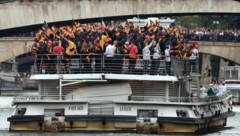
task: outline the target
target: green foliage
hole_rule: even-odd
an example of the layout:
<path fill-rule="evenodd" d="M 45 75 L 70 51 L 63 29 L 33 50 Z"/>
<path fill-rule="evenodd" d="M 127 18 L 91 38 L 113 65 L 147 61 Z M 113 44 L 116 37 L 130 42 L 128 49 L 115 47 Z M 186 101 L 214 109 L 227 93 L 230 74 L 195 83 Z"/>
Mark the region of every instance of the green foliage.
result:
<path fill-rule="evenodd" d="M 177 25 L 181 23 L 182 23 L 184 27 L 189 28 L 187 29 L 201 28 L 203 27 L 208 28 L 212 26 L 213 22 L 209 16 L 200 16 L 194 15 L 196 16 L 187 16 L 177 17 L 175 23 Z"/>
<path fill-rule="evenodd" d="M 212 71 L 212 77 L 218 79 L 219 75 L 220 63 L 220 59 L 221 61 L 220 57 L 215 56 L 211 55 L 210 58 L 211 65 Z"/>
<path fill-rule="evenodd" d="M 183 24 L 183 26 L 189 29 L 204 28 L 216 29 L 227 30 L 231 30 L 240 29 L 240 16 L 229 15 L 223 16 L 205 15 L 195 15 L 193 16 L 182 16 L 174 18 L 176 19 L 175 23 L 176 25 Z M 220 24 L 213 23 L 214 21 L 218 21 L 219 23 Z"/>

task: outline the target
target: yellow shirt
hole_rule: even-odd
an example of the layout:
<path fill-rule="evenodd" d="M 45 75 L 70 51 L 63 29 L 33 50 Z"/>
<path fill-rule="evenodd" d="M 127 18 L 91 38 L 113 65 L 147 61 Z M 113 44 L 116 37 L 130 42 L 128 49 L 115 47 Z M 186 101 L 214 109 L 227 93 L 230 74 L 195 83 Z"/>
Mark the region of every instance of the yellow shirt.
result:
<path fill-rule="evenodd" d="M 103 35 L 101 36 L 100 45 L 102 48 L 103 49 L 105 42 L 105 41 L 107 37 L 106 35 Z"/>
<path fill-rule="evenodd" d="M 68 41 L 68 47 L 66 49 L 66 54 L 70 56 L 73 56 L 71 55 L 75 54 L 76 47 L 75 43 L 69 40 Z"/>

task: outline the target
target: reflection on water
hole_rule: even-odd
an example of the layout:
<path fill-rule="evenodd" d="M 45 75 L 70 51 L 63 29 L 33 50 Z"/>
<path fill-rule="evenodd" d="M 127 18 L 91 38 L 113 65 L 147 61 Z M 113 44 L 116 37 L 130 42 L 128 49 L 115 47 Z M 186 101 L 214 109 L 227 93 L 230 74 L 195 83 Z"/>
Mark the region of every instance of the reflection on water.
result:
<path fill-rule="evenodd" d="M 7 117 L 8 117 L 12 114 L 13 110 L 14 109 L 6 108 L 0 108 L 0 136 L 139 136 L 139 135 L 140 134 L 120 133 L 68 133 L 56 133 L 38 132 L 8 132 L 9 123 L 7 121 Z M 217 132 L 204 135 L 206 136 L 240 136 L 240 112 L 238 111 L 237 110 L 236 116 L 228 118 L 228 123 L 224 130 Z M 160 136 L 158 135 L 142 134 L 141 136 Z M 240 110 L 240 107 L 238 107 L 239 108 Z M 161 136 L 163 136 L 162 134 Z"/>

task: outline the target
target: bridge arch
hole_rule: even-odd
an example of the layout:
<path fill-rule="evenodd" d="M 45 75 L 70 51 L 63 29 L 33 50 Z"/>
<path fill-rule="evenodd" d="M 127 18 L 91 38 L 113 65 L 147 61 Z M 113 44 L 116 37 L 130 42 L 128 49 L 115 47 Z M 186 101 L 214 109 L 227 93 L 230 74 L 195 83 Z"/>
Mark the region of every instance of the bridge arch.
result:
<path fill-rule="evenodd" d="M 222 42 L 199 42 L 199 52 L 204 54 L 208 54 L 220 57 L 234 62 L 238 64 L 240 64 L 240 47 L 240 43 L 236 43 Z"/>

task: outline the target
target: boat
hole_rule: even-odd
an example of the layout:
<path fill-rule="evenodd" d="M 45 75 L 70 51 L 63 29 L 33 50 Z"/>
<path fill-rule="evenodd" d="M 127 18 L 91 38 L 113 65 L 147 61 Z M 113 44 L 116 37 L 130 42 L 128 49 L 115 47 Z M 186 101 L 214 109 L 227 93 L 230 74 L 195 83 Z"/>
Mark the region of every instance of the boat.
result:
<path fill-rule="evenodd" d="M 11 104 L 15 107 L 15 112 L 7 119 L 10 122 L 9 131 L 28 131 L 61 132 L 70 132 L 74 131 L 87 132 L 121 132 L 144 133 L 206 133 L 216 129 L 217 131 L 227 125 L 227 118 L 235 115 L 232 108 L 232 95 L 228 92 L 221 96 L 199 98 L 192 94 L 191 87 L 194 79 L 198 82 L 201 76 L 197 69 L 198 66 L 190 67 L 189 62 L 176 57 L 172 57 L 172 62 L 171 69 L 166 69 L 166 64 L 164 59 L 160 60 L 160 65 L 155 75 L 143 73 L 142 60 L 138 59 L 133 72 L 128 70 L 128 61 L 127 57 L 122 65 L 111 65 L 107 68 L 105 62 L 105 55 L 91 54 L 92 62 L 90 66 L 82 61 L 86 55 L 76 55 L 71 59 L 70 72 L 62 62 L 59 63 L 60 69 L 58 73 L 53 67 L 43 72 L 41 71 L 42 61 L 35 61 L 40 63 L 34 65 L 30 79 L 34 80 L 38 80 L 38 89 L 39 95 L 31 96 L 16 96 Z M 152 71 L 149 66 L 148 71 Z M 36 57 L 40 59 L 45 57 Z M 100 58 L 101 61 L 95 61 Z"/>
<path fill-rule="evenodd" d="M 18 72 L 16 70 L 16 63 L 11 60 L 7 60 L 7 61 L 0 63 L 0 94 L 4 92 L 8 92 L 8 93 L 12 91 L 22 91 L 23 89 L 23 84 L 20 78 L 20 76 Z"/>
<path fill-rule="evenodd" d="M 239 73 L 238 75 L 240 68 L 239 66 L 227 66 L 222 69 L 224 69 L 224 73 L 225 81 L 224 80 L 226 87 L 226 89 L 232 93 L 233 95 L 233 101 L 232 99 L 233 104 L 240 104 L 240 82 Z"/>

